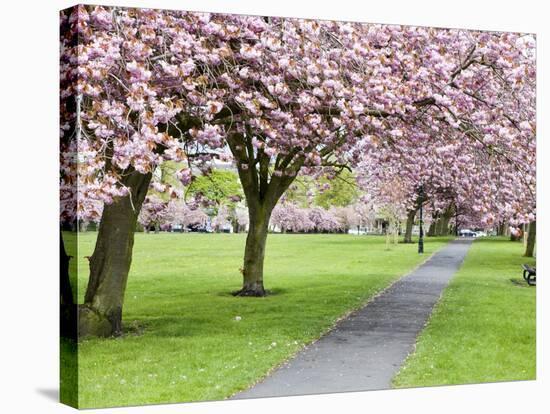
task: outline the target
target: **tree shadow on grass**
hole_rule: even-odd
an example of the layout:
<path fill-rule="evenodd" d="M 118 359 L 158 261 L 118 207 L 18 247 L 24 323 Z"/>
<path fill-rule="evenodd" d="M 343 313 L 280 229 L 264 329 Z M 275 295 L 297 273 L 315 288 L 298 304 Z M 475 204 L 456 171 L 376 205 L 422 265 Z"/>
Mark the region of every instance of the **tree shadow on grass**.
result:
<path fill-rule="evenodd" d="M 123 323 L 123 335 L 121 336 L 140 336 L 146 331 L 146 327 L 144 324 L 137 320 L 127 322 Z"/>
<path fill-rule="evenodd" d="M 218 336 L 227 336 L 230 331 L 238 335 L 248 332 L 253 332 L 263 326 L 264 331 L 269 329 L 264 326 L 263 318 L 257 316 L 247 305 L 240 309 L 235 309 L 225 312 L 216 318 L 208 317 L 200 317 L 185 315 L 168 315 L 150 318 L 143 318 L 139 323 L 146 328 L 142 337 L 147 339 L 156 338 L 204 338 L 210 340 L 214 339 Z M 124 335 L 118 339 L 127 339 L 131 340 L 137 337 L 130 335 Z M 245 303 L 251 303 L 248 298 L 236 298 L 235 301 L 241 300 Z M 272 306 L 266 306 L 266 312 L 271 315 Z M 278 309 L 278 304 L 273 305 Z"/>
<path fill-rule="evenodd" d="M 220 330 L 219 323 L 208 318 L 201 318 L 185 316 L 167 315 L 160 317 L 152 317 L 144 318 L 139 321 L 129 322 L 120 339 L 133 338 L 141 336 L 166 337 L 193 337 L 214 335 L 219 329 L 223 334 L 223 330 Z M 132 323 L 139 324 L 139 333 L 137 333 L 130 328 L 128 328 Z"/>
<path fill-rule="evenodd" d="M 276 296 L 288 293 L 288 289 L 284 288 L 274 288 L 272 289 L 266 289 L 266 296 L 262 297 L 246 296 L 236 296 L 232 293 L 239 289 L 231 290 L 227 290 L 219 291 L 215 293 L 218 296 L 230 298 L 239 298 L 244 299 L 248 298 L 261 299 L 265 297 Z"/>

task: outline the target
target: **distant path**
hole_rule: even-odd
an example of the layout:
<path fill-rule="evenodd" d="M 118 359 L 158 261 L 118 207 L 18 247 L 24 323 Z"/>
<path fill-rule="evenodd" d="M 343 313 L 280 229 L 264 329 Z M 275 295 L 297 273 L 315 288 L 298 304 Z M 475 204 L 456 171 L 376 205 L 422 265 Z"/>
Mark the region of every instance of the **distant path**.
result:
<path fill-rule="evenodd" d="M 426 262 L 411 273 L 403 277 L 365 306 L 337 324 L 330 332 L 300 352 L 292 359 L 255 386 L 234 396 L 235 399 L 248 398 L 386 389 L 390 387 L 391 380 L 413 348 L 417 336 L 424 326 L 443 290 L 462 263 L 471 244 L 472 239 L 456 239 L 436 253 Z"/>

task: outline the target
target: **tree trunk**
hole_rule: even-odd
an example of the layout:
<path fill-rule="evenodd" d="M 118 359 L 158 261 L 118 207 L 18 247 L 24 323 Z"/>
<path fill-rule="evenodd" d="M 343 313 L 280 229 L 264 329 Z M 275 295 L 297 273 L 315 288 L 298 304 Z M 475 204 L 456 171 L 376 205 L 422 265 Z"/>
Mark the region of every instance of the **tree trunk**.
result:
<path fill-rule="evenodd" d="M 428 230 L 426 235 L 431 237 L 436 235 L 437 233 L 437 227 L 439 223 L 439 214 L 435 213 L 433 214 L 432 215 L 432 219 Z"/>
<path fill-rule="evenodd" d="M 68 256 L 66 252 L 62 232 L 60 232 L 60 285 L 61 305 L 73 305 L 74 303 L 72 290 L 70 281 L 69 272 L 69 264 L 71 256 Z"/>
<path fill-rule="evenodd" d="M 409 211 L 407 217 L 406 228 L 404 238 L 404 243 L 412 243 L 412 230 L 416 213 L 416 209 Z"/>
<path fill-rule="evenodd" d="M 305 155 L 292 152 L 284 156 L 280 154 L 275 160 L 274 169 L 280 174 L 270 173 L 270 163 L 272 159 L 261 149 L 255 150 L 252 141 L 252 132 L 248 130 L 246 135 L 240 132 L 227 135 L 227 142 L 238 164 L 238 172 L 249 210 L 249 228 L 246 242 L 243 267 L 243 289 L 233 293 L 238 296 L 262 296 L 266 294 L 263 284 L 263 268 L 266 242 L 270 216 L 279 199 L 295 179 L 305 161 Z"/>
<path fill-rule="evenodd" d="M 244 262 L 242 271 L 243 275 L 243 285 L 242 289 L 234 293 L 235 296 L 256 296 L 260 297 L 266 294 L 263 283 L 263 271 L 265 252 L 270 214 L 271 209 L 262 207 L 258 208 L 249 208 L 249 228 L 246 241 L 244 257 Z"/>
<path fill-rule="evenodd" d="M 449 234 L 449 225 L 450 217 L 443 216 L 440 220 L 439 236 L 445 236 Z"/>
<path fill-rule="evenodd" d="M 133 171 L 126 178 L 124 182 L 131 190 L 131 195 L 120 198 L 111 204 L 104 207 L 94 252 L 90 259 L 90 276 L 85 297 L 85 303 L 79 308 L 79 337 L 98 336 L 104 337 L 121 334 L 122 328 L 122 309 L 125 290 L 132 257 L 135 230 L 138 216 L 151 179 L 151 174 L 142 174 Z"/>
<path fill-rule="evenodd" d="M 69 265 L 71 256 L 68 255 L 66 251 L 62 233 L 60 230 L 60 331 L 61 337 L 76 340 L 77 338 L 77 307 L 75 304 L 73 296 L 73 292 L 70 281 Z"/>
<path fill-rule="evenodd" d="M 434 230 L 432 236 L 440 236 L 442 232 L 442 222 L 443 220 L 441 216 L 439 216 L 435 223 Z"/>
<path fill-rule="evenodd" d="M 449 223 L 454 214 L 453 207 L 451 203 L 445 210 L 441 216 L 439 220 L 439 224 L 438 233 L 439 236 L 447 236 L 449 233 Z"/>
<path fill-rule="evenodd" d="M 536 220 L 529 223 L 527 242 L 527 244 L 525 252 L 525 256 L 528 257 L 533 257 L 535 247 L 536 239 Z"/>

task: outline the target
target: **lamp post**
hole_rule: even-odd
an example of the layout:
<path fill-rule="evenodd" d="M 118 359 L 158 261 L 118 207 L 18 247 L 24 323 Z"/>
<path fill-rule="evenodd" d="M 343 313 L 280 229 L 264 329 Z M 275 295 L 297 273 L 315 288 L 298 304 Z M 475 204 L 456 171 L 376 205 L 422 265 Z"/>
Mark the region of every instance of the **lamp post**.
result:
<path fill-rule="evenodd" d="M 423 221 L 423 205 L 424 199 L 423 186 L 421 185 L 419 189 L 420 206 L 419 217 L 419 232 L 418 253 L 423 255 L 424 251 L 424 242 Z"/>
<path fill-rule="evenodd" d="M 459 234 L 458 223 L 458 207 L 455 201 L 455 235 L 457 238 Z"/>

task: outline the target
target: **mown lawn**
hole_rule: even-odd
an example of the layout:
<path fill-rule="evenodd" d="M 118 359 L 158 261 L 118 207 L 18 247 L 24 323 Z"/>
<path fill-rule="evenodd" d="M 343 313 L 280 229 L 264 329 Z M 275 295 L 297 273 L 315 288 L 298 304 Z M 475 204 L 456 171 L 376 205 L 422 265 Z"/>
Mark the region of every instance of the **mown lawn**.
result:
<path fill-rule="evenodd" d="M 223 399 L 257 382 L 273 368 L 328 330 L 338 318 L 368 301 L 371 297 L 402 275 L 407 273 L 449 240 L 443 238 L 426 240 L 426 255 L 417 255 L 417 245 L 398 244 L 387 251 L 384 237 L 340 235 L 269 235 L 265 271 L 265 285 L 273 294 L 264 298 L 244 298 L 231 296 L 230 292 L 240 288 L 244 234 L 140 234 L 136 235 L 133 261 L 126 294 L 123 318 L 126 334 L 118 339 L 96 339 L 83 341 L 79 347 L 79 407 L 101 407 L 135 404 Z M 86 257 L 92 253 L 96 233 L 84 233 L 79 238 L 78 264 L 79 274 L 79 299 L 83 299 L 88 273 Z"/>
<path fill-rule="evenodd" d="M 408 387 L 536 379 L 536 341 L 535 299 L 536 288 L 530 287 L 523 281 L 520 267 L 522 263 L 534 263 L 533 259 L 522 258 L 523 244 L 505 239 L 477 239 L 473 244 L 462 267 L 446 289 L 427 326 L 418 339 L 416 349 L 394 380 L 394 387 Z"/>

